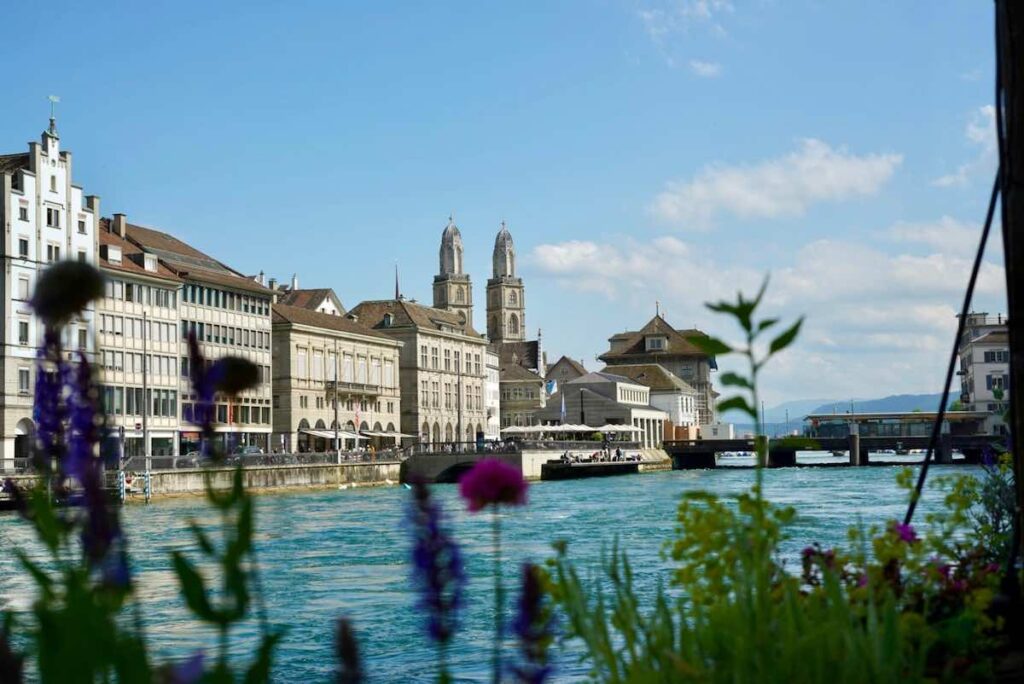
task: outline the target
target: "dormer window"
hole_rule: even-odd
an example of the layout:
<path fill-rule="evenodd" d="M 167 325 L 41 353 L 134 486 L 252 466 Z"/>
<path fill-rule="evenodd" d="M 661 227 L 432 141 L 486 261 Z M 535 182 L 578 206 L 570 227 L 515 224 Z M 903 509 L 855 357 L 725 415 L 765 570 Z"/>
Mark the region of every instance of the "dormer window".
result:
<path fill-rule="evenodd" d="M 646 338 L 646 351 L 663 351 L 667 345 L 667 338 L 663 336 L 651 336 Z"/>
<path fill-rule="evenodd" d="M 386 313 L 383 318 L 383 323 L 384 327 L 392 327 L 394 323 L 394 317 L 391 313 Z"/>
<path fill-rule="evenodd" d="M 119 264 L 122 262 L 122 255 L 121 246 L 109 245 L 107 247 L 107 257 L 108 261 L 112 263 Z"/>
<path fill-rule="evenodd" d="M 144 254 L 144 266 L 145 270 L 152 272 L 157 272 L 157 256 L 150 254 Z"/>

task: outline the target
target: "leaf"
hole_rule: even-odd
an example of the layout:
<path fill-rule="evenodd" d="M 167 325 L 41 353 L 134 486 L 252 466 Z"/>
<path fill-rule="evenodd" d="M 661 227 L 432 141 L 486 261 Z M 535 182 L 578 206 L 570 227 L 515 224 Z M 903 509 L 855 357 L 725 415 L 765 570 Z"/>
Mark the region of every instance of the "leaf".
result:
<path fill-rule="evenodd" d="M 702 351 L 710 356 L 714 356 L 718 355 L 727 354 L 733 351 L 730 346 L 718 339 L 710 336 L 698 336 L 689 337 L 688 340 Z"/>
<path fill-rule="evenodd" d="M 190 520 L 188 524 L 190 529 L 195 537 L 200 550 L 205 554 L 209 556 L 214 556 L 216 552 L 212 542 L 209 537 L 198 523 L 194 520 Z"/>
<path fill-rule="evenodd" d="M 175 551 L 172 555 L 172 560 L 175 572 L 178 577 L 186 603 L 191 611 L 202 620 L 215 623 L 219 622 L 218 617 L 210 605 L 202 576 L 186 558 L 181 552 Z"/>
<path fill-rule="evenodd" d="M 721 412 L 732 410 L 740 410 L 751 416 L 757 422 L 757 415 L 755 411 L 746 400 L 746 399 L 740 396 L 735 396 L 719 402 L 717 409 Z"/>
<path fill-rule="evenodd" d="M 804 317 L 800 317 L 793 325 L 773 340 L 770 345 L 769 355 L 773 355 L 778 352 L 787 347 L 792 343 L 797 336 L 802 325 Z"/>
<path fill-rule="evenodd" d="M 770 278 L 770 274 L 766 274 L 762 284 L 752 304 L 755 309 L 760 303 L 766 291 Z"/>
<path fill-rule="evenodd" d="M 719 379 L 723 385 L 730 386 L 735 386 L 752 389 L 751 383 L 744 377 L 732 372 L 726 372 L 721 375 Z"/>
<path fill-rule="evenodd" d="M 757 328 L 757 333 L 763 332 L 765 330 L 777 324 L 780 319 L 776 318 L 768 318 L 770 319 L 765 319 L 760 322 Z"/>
<path fill-rule="evenodd" d="M 273 657 L 273 650 L 283 636 L 283 631 L 276 631 L 265 635 L 262 640 L 256 658 L 246 672 L 244 680 L 245 684 L 262 684 L 270 681 L 270 677 Z"/>
<path fill-rule="evenodd" d="M 54 581 L 49 575 L 30 559 L 24 551 L 20 549 L 15 549 L 14 552 L 24 568 L 26 569 L 33 578 L 46 599 L 52 598 Z"/>

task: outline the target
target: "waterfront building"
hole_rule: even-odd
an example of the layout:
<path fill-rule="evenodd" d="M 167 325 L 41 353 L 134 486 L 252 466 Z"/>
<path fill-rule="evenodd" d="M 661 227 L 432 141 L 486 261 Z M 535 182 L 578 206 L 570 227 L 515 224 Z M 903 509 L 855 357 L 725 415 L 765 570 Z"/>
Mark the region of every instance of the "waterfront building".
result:
<path fill-rule="evenodd" d="M 29 456 L 35 430 L 32 407 L 37 351 L 43 339 L 43 327 L 32 311 L 29 301 L 39 276 L 51 263 L 67 259 L 96 263 L 97 225 L 100 216 L 99 197 L 85 196 L 81 186 L 73 183 L 72 153 L 61 149 L 55 119 L 51 117 L 48 128 L 42 133 L 40 142 L 29 142 L 27 152 L 0 155 L 0 223 L 3 227 L 3 301 L 5 310 L 0 329 L 3 334 L 3 397 L 0 406 L 0 425 L 2 429 L 2 456 L 4 470 L 13 468 L 14 459 Z M 62 332 L 63 348 L 82 352 L 92 359 L 95 352 L 94 306 L 90 304 L 81 314 L 67 324 Z"/>
<path fill-rule="evenodd" d="M 696 403 L 697 425 L 707 425 L 715 423 L 715 402 L 718 394 L 713 388 L 711 373 L 718 369 L 715 358 L 706 354 L 693 344 L 690 339 L 697 336 L 706 337 L 705 333 L 696 329 L 677 330 L 670 325 L 661 314 L 657 314 L 639 330 L 619 333 L 609 338 L 609 350 L 598 357 L 613 371 L 618 365 L 657 364 L 685 382 L 697 392 Z"/>
<path fill-rule="evenodd" d="M 307 307 L 276 303 L 272 306 L 273 396 L 273 449 L 289 452 L 327 451 L 334 449 L 335 428 L 344 449 L 358 445 L 379 448 L 395 446 L 400 441 L 400 341 L 369 328 L 352 318 L 319 310 L 326 301 L 339 310 L 337 295 L 328 289 L 325 294 L 306 298 Z"/>
<path fill-rule="evenodd" d="M 500 367 L 500 393 L 501 403 L 500 420 L 502 428 L 513 426 L 525 426 L 538 424 L 537 413 L 546 405 L 546 395 L 544 389 L 544 380 L 539 374 L 513 362 L 507 362 Z"/>
<path fill-rule="evenodd" d="M 195 334 L 205 357 L 210 361 L 228 355 L 246 358 L 258 367 L 259 385 L 243 392 L 232 400 L 223 396 L 215 396 L 214 427 L 217 445 L 229 452 L 245 446 L 255 446 L 265 451 L 270 448 L 269 439 L 272 428 L 271 392 L 271 307 L 273 291 L 260 282 L 261 278 L 248 277 L 171 235 L 154 229 L 126 223 L 125 238 L 143 251 L 154 256 L 183 282 L 179 304 L 179 332 L 177 346 L 179 357 L 179 390 L 181 418 L 178 453 L 187 454 L 198 451 L 200 434 L 194 420 L 195 397 L 190 385 L 187 338 L 190 332 Z"/>
<path fill-rule="evenodd" d="M 487 418 L 485 403 L 486 366 L 486 339 L 474 330 L 465 311 L 454 311 L 424 306 L 400 296 L 396 299 L 362 302 L 349 311 L 350 315 L 361 324 L 402 343 L 399 365 L 401 408 L 401 432 L 417 436 L 420 442 L 438 447 L 455 442 L 474 442 L 485 433 Z"/>
<path fill-rule="evenodd" d="M 631 425 L 642 430 L 634 436 L 643 448 L 660 448 L 664 437 L 664 425 L 668 417 L 667 413 L 651 405 L 649 388 L 626 377 L 604 372 L 592 372 L 563 384 L 548 400 L 546 407 L 535 413 L 540 424 L 580 423 L 596 428 L 606 424 Z"/>
<path fill-rule="evenodd" d="M 500 389 L 500 360 L 497 353 L 489 348 L 485 352 L 485 365 L 486 369 L 485 388 L 485 402 L 486 422 L 484 426 L 484 439 L 489 440 L 500 440 L 500 410 L 501 406 Z"/>
<path fill-rule="evenodd" d="M 156 456 L 171 456 L 177 453 L 180 428 L 180 381 L 179 302 L 182 280 L 157 258 L 126 238 L 126 216 L 116 213 L 112 219 L 101 218 L 99 226 L 99 266 L 105 277 L 105 295 L 96 304 L 96 363 L 101 398 L 107 417 L 108 439 L 116 439 L 123 459 L 135 458 L 134 467 L 143 466 L 138 460 L 148 454 Z"/>
<path fill-rule="evenodd" d="M 443 232 L 439 252 L 439 273 L 434 277 L 433 288 L 433 305 L 435 309 L 447 310 L 463 317 L 464 324 L 472 329 L 473 319 L 472 287 L 470 277 L 464 270 L 463 260 L 464 250 L 461 234 L 451 215 Z"/>
<path fill-rule="evenodd" d="M 583 376 L 588 372 L 581 361 L 577 361 L 567 356 L 563 355 L 553 364 L 548 367 L 545 377 L 546 383 L 546 391 L 549 396 L 555 392 L 560 386 L 569 381 Z"/>
<path fill-rule="evenodd" d="M 321 313 L 339 316 L 345 315 L 346 311 L 340 299 L 332 288 L 300 289 L 297 275 L 293 275 L 290 286 L 279 285 L 276 279 L 271 278 L 268 282 L 268 287 L 277 293 L 276 301 L 280 304 L 297 307 Z"/>
<path fill-rule="evenodd" d="M 985 428 L 991 433 L 1005 434 L 1007 430 L 1003 416 L 1009 406 L 1009 349 L 1008 320 L 1001 315 L 991 316 L 986 313 L 970 313 L 965 322 L 964 332 L 959 342 L 959 374 L 961 381 L 961 392 L 960 401 L 966 411 L 989 413 Z"/>
<path fill-rule="evenodd" d="M 612 373 L 626 377 L 639 384 L 646 386 L 650 391 L 650 401 L 651 405 L 666 412 L 673 428 L 694 428 L 697 423 L 697 391 L 687 383 L 658 364 L 623 364 L 604 369 L 604 373 Z M 688 438 L 691 430 L 681 430 L 680 438 Z"/>

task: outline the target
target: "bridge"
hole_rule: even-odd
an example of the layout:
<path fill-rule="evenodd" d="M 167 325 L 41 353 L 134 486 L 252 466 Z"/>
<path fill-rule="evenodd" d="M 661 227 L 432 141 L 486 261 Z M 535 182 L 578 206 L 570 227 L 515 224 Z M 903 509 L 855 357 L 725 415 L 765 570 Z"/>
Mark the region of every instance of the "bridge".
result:
<path fill-rule="evenodd" d="M 791 467 L 797 465 L 796 454 L 801 451 L 845 451 L 849 453 L 849 466 L 870 466 L 869 453 L 885 450 L 902 451 L 913 449 L 926 450 L 930 439 L 926 436 L 865 436 L 851 434 L 845 437 L 791 437 L 769 440 L 767 467 Z M 756 452 L 755 439 L 726 439 L 721 440 L 685 440 L 665 442 L 664 449 L 672 459 L 673 469 L 699 469 L 716 467 L 719 453 Z M 957 450 L 963 454 L 967 463 L 979 463 L 986 448 L 998 449 L 1005 447 L 1005 438 L 997 435 L 952 435 L 947 433 L 941 435 L 936 453 L 936 463 L 952 463 L 952 453 Z"/>

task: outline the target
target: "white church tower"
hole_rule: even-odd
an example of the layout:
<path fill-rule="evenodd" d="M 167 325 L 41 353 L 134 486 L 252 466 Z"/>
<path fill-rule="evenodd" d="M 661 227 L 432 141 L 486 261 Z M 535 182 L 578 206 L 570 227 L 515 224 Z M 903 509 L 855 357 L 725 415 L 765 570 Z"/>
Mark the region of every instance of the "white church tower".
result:
<path fill-rule="evenodd" d="M 472 328 L 473 320 L 472 287 L 469 275 L 464 272 L 463 259 L 464 250 L 460 231 L 451 216 L 442 234 L 439 254 L 440 272 L 433 279 L 434 308 L 449 310 L 465 315 L 467 324 Z"/>
<path fill-rule="evenodd" d="M 487 282 L 487 333 L 491 342 L 512 342 L 525 340 L 525 294 L 523 280 L 515 275 L 516 256 L 514 242 L 504 220 L 496 237 L 492 260 L 493 275 Z"/>

